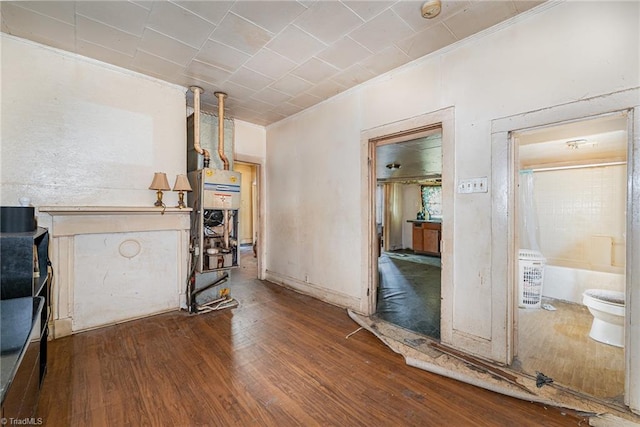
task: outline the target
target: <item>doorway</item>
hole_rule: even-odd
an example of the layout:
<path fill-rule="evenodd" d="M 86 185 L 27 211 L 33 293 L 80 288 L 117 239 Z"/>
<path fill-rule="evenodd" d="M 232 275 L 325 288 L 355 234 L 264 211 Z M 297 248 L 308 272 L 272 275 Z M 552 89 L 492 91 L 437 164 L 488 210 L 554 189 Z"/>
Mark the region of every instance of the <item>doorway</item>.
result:
<path fill-rule="evenodd" d="M 421 131 L 419 135 L 412 133 L 405 140 L 379 141 L 375 143 L 376 178 L 376 229 L 378 233 L 377 285 L 376 317 L 400 327 L 439 340 L 441 316 L 441 255 L 440 246 L 442 223 L 442 132 L 441 126 L 432 126 Z"/>
<path fill-rule="evenodd" d="M 259 164 L 250 163 L 236 160 L 234 163 L 233 170 L 241 174 L 241 202 L 239 218 L 239 244 L 242 255 L 241 259 L 246 260 L 251 253 L 257 264 L 259 266 L 258 236 L 260 235 L 259 230 L 259 190 L 258 186 L 259 180 Z M 259 275 L 259 268 L 255 271 Z"/>
<path fill-rule="evenodd" d="M 627 111 L 586 118 L 574 121 L 512 132 L 515 164 L 519 183 L 514 196 L 518 221 L 515 228 L 516 268 L 518 285 L 516 315 L 516 352 L 512 367 L 533 376 L 540 372 L 558 384 L 607 401 L 624 404 L 625 382 L 624 321 L 624 299 L 627 292 L 626 269 L 627 247 L 627 163 L 629 140 Z M 585 297 L 594 288 L 600 293 L 620 295 L 622 306 L 619 328 L 603 335 L 592 329 L 594 316 Z M 538 261 L 540 276 L 536 284 L 525 272 L 532 267 L 532 255 Z"/>

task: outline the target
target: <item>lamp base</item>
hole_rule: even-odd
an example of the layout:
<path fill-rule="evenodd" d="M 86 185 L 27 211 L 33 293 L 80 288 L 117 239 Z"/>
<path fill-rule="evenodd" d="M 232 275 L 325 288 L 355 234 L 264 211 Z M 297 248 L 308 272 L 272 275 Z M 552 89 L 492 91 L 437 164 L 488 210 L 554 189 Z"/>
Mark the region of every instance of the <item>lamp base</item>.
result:
<path fill-rule="evenodd" d="M 163 192 L 161 190 L 157 190 L 157 199 L 155 203 L 154 202 L 154 206 L 159 207 L 163 207 L 164 205 L 163 201 L 162 200 L 163 196 Z"/>
<path fill-rule="evenodd" d="M 184 193 L 183 191 L 179 191 L 178 196 L 179 200 L 178 201 L 178 205 L 175 207 L 182 209 L 187 207 L 184 201 Z"/>

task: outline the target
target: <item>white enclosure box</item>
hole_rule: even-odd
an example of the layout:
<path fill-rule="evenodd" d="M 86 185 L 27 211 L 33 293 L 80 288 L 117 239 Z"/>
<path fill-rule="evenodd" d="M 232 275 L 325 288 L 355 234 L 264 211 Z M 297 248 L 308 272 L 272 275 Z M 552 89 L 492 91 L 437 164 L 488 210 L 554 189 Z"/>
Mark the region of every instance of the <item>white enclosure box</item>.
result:
<path fill-rule="evenodd" d="M 518 306 L 521 308 L 540 308 L 541 304 L 543 280 L 544 278 L 544 268 L 546 260 L 540 252 L 531 250 L 521 249 L 519 252 L 519 285 Z"/>

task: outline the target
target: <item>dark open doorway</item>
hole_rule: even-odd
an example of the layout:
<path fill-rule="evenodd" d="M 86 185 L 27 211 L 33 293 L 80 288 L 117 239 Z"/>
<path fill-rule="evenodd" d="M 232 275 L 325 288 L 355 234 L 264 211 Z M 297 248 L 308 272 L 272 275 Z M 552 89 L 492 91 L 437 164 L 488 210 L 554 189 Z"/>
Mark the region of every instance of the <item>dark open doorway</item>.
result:
<path fill-rule="evenodd" d="M 380 250 L 377 264 L 378 278 L 376 317 L 401 327 L 440 340 L 441 306 L 441 266 L 440 249 L 442 218 L 442 191 L 441 182 L 442 160 L 442 132 L 440 127 L 436 127 L 417 137 L 399 142 L 387 143 L 381 142 L 376 145 L 376 222 L 378 227 Z"/>

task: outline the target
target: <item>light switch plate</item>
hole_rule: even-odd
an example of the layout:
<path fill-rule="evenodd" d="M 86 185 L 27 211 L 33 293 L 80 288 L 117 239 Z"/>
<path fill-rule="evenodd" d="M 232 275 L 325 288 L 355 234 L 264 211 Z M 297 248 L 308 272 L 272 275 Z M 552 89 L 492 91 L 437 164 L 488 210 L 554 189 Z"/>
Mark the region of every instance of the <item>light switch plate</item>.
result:
<path fill-rule="evenodd" d="M 461 194 L 472 193 L 484 193 L 488 192 L 488 181 L 487 177 L 480 177 L 476 178 L 462 179 L 458 180 L 457 192 Z"/>

